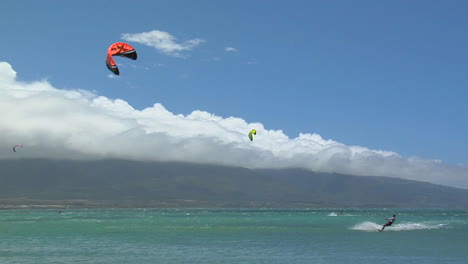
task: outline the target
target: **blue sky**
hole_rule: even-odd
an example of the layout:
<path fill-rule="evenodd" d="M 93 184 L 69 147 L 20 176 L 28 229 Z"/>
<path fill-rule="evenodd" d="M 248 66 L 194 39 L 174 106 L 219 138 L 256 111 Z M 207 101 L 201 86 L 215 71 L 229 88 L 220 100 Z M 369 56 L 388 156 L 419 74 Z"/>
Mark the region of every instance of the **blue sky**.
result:
<path fill-rule="evenodd" d="M 187 117 L 194 111 L 199 110 L 224 119 L 234 117 L 245 121 L 249 128 L 257 124 L 273 134 L 282 133 L 290 142 L 299 142 L 300 134 L 317 135 L 324 141 L 330 140 L 345 147 L 358 146 L 372 151 L 393 153 L 405 161 L 416 159 L 439 162 L 457 171 L 458 181 L 467 180 L 468 107 L 466 101 L 468 94 L 468 30 L 468 1 L 176 1 L 112 1 L 112 5 L 104 1 L 17 1 L 7 0 L 2 2 L 1 23 L 0 61 L 10 65 L 6 72 L 16 71 L 16 81 L 22 84 L 41 82 L 61 91 L 83 90 L 111 100 L 120 99 L 135 110 L 143 111 L 157 104 L 175 116 L 180 115 Z M 130 44 L 138 51 L 138 61 L 116 58 L 121 74 L 113 79 L 104 62 L 109 44 L 122 41 Z M 170 45 L 182 47 L 194 39 L 202 41 L 174 54 L 140 41 L 125 41 L 124 34 L 136 35 L 149 32 L 162 32 L 173 38 Z M 288 157 L 294 165 L 309 162 L 303 157 Z M 334 164 L 324 171 L 348 172 L 333 168 Z M 154 130 L 146 128 L 144 133 L 164 133 Z M 277 155 L 275 151 L 259 145 L 261 149 Z M 200 135 L 212 135 L 201 131 Z"/>

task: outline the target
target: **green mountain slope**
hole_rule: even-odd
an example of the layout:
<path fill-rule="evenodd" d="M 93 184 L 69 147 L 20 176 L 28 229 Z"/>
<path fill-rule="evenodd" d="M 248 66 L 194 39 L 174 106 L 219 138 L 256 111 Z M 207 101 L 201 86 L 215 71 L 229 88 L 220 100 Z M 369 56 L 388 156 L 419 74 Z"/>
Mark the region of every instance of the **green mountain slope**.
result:
<path fill-rule="evenodd" d="M 24 159 L 22 160 L 0 160 L 0 198 L 3 204 L 25 201 L 57 201 L 75 200 L 98 201 L 104 206 L 128 206 L 139 207 L 168 205 L 166 206 L 233 206 L 320 207 L 389 207 L 412 208 L 468 208 L 468 190 L 394 178 L 382 177 L 367 177 L 336 174 L 318 173 L 298 169 L 262 170 L 253 170 L 237 167 L 166 162 L 143 162 L 120 160 L 79 161 L 59 160 Z"/>

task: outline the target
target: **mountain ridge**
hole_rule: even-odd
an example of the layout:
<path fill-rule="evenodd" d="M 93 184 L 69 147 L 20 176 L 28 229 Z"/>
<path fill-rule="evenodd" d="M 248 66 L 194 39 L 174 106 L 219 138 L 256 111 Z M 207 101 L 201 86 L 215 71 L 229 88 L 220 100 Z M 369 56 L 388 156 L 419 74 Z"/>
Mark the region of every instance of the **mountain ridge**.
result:
<path fill-rule="evenodd" d="M 336 207 L 344 208 L 349 207 L 367 208 L 371 207 L 426 208 L 444 208 L 463 209 L 468 208 L 468 190 L 398 178 L 346 175 L 342 174 L 314 172 L 301 169 L 250 169 L 239 167 L 173 162 L 157 162 L 110 159 L 85 161 L 79 160 L 17 159 L 0 161 L 0 204 L 7 205 L 18 204 L 22 201 L 29 204 L 48 202 L 58 202 L 62 204 L 79 204 L 98 207 L 165 207 L 169 206 L 206 207 Z"/>

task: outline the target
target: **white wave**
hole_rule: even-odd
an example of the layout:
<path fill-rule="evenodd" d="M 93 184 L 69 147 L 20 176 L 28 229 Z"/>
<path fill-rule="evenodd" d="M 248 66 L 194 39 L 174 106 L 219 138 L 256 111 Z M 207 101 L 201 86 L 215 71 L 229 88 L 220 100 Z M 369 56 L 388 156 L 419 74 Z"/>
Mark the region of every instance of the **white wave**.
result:
<path fill-rule="evenodd" d="M 350 228 L 352 230 L 365 231 L 377 231 L 377 229 L 381 228 L 381 225 L 371 222 L 363 222 L 358 224 Z"/>
<path fill-rule="evenodd" d="M 395 224 L 391 226 L 385 228 L 385 231 L 403 231 L 416 230 L 420 230 L 439 229 L 444 227 L 446 225 L 442 224 L 437 224 L 419 223 L 415 223 L 407 222 L 409 223 L 405 223 Z M 350 228 L 351 230 L 364 231 L 373 232 L 377 232 L 382 226 L 383 225 L 371 222 L 362 222 Z"/>
<path fill-rule="evenodd" d="M 335 213 L 337 212 L 332 212 L 327 215 L 329 216 L 345 216 L 345 215 L 343 212 Z M 350 216 L 348 215 L 346 215 L 346 216 Z"/>
<path fill-rule="evenodd" d="M 397 231 L 415 230 L 419 230 L 438 229 L 442 228 L 446 225 L 442 224 L 437 224 L 419 223 L 403 223 L 394 225 L 391 226 L 384 229 L 386 230 L 389 228 L 388 230 Z"/>

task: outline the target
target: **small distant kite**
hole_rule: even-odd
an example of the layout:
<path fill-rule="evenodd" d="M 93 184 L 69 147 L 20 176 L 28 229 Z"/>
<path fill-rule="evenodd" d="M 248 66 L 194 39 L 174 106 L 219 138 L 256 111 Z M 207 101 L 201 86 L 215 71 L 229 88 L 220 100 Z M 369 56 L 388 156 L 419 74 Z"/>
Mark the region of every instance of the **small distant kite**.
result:
<path fill-rule="evenodd" d="M 134 48 L 128 44 L 119 42 L 120 43 L 115 43 L 111 45 L 108 49 L 106 60 L 106 65 L 108 69 L 112 72 L 117 75 L 119 75 L 119 70 L 113 56 L 118 56 L 125 57 L 134 60 L 138 59 L 137 58 L 137 54 Z"/>
<path fill-rule="evenodd" d="M 248 136 L 251 141 L 253 141 L 253 135 L 256 135 L 256 131 L 257 130 L 253 129 L 249 132 Z"/>
<path fill-rule="evenodd" d="M 15 144 L 17 145 L 14 145 L 13 150 L 13 152 L 16 152 L 16 148 L 19 147 L 23 148 L 23 145 L 19 144 Z"/>

